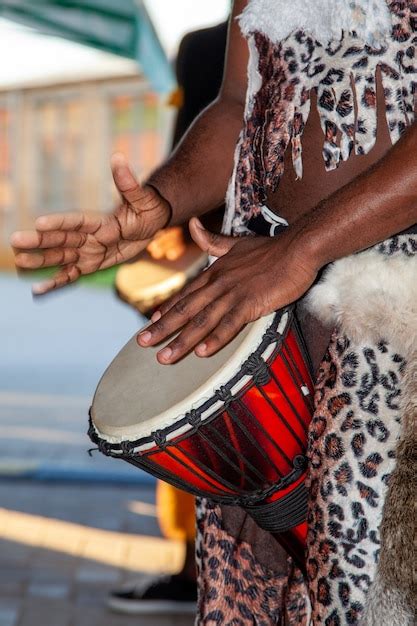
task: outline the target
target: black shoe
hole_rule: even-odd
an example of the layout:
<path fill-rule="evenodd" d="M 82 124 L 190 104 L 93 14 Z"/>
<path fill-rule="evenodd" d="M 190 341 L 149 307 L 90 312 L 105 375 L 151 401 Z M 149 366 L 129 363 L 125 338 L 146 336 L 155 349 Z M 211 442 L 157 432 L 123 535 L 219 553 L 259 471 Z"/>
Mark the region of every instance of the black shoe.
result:
<path fill-rule="evenodd" d="M 197 602 L 197 584 L 181 575 L 168 576 L 150 579 L 148 578 L 142 582 L 110 593 L 107 605 L 113 610 L 119 612 L 133 614 L 196 614 Z"/>

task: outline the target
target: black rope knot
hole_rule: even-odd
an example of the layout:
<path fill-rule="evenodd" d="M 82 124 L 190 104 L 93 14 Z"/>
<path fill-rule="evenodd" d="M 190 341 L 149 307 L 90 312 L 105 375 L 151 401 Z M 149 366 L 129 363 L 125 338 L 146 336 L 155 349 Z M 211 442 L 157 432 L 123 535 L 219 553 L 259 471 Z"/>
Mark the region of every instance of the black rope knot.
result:
<path fill-rule="evenodd" d="M 306 456 L 302 455 L 298 455 L 294 458 L 293 463 L 293 465 L 294 469 L 299 470 L 304 470 L 307 468 L 308 464 L 308 460 Z"/>
<path fill-rule="evenodd" d="M 268 365 L 267 364 L 260 355 L 252 354 L 243 365 L 243 368 L 246 374 L 250 376 L 254 379 L 255 383 L 261 386 L 265 385 L 270 381 L 271 377 Z"/>
<path fill-rule="evenodd" d="M 99 439 L 97 444 L 100 452 L 106 456 L 111 456 L 112 446 L 108 442 Z"/>
<path fill-rule="evenodd" d="M 226 387 L 225 386 L 221 386 L 215 393 L 215 397 L 220 401 L 227 405 L 231 403 L 233 398 L 232 395 L 231 391 Z"/>
<path fill-rule="evenodd" d="M 130 441 L 123 441 L 120 443 L 120 447 L 124 456 L 129 457 L 134 455 L 132 444 Z"/>
<path fill-rule="evenodd" d="M 98 444 L 99 442 L 99 438 L 94 427 L 92 422 L 90 418 L 89 427 L 87 433 L 88 436 L 93 443 Z"/>
<path fill-rule="evenodd" d="M 273 343 L 277 341 L 281 336 L 277 331 L 272 329 L 273 328 L 269 328 L 265 333 L 264 335 L 264 339 L 268 341 L 269 343 Z"/>
<path fill-rule="evenodd" d="M 166 435 L 160 430 L 158 430 L 153 433 L 153 438 L 156 444 L 159 448 L 163 449 L 165 448 L 167 444 Z"/>
<path fill-rule="evenodd" d="M 201 423 L 201 417 L 200 412 L 195 409 L 192 409 L 186 416 L 187 421 L 191 426 L 196 427 Z"/>

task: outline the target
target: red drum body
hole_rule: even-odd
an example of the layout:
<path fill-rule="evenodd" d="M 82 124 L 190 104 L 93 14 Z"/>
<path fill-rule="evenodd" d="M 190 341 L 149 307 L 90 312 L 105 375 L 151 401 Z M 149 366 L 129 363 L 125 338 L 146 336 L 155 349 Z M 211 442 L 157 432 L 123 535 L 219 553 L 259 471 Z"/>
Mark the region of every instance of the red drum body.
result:
<path fill-rule="evenodd" d="M 247 349 L 237 344 L 236 351 L 241 351 L 242 361 L 235 359 L 229 379 L 222 381 L 214 376 L 212 394 L 199 404 L 193 403 L 169 424 L 156 429 L 157 420 L 153 419 L 148 433 L 134 440 L 131 433 L 123 435 L 120 430 L 115 438 L 114 430 L 105 427 L 98 418 L 97 409 L 100 385 L 91 412 L 90 437 L 105 454 L 125 460 L 176 486 L 218 502 L 241 506 L 253 517 L 260 527 L 272 532 L 302 566 L 306 533 L 307 497 L 305 479 L 307 468 L 306 450 L 307 434 L 313 411 L 313 384 L 303 343 L 295 322 L 292 309 L 286 309 L 268 318 L 268 324 L 256 322 L 248 333 L 251 337 L 258 332 L 258 347 L 248 354 Z M 111 366 L 105 376 L 111 375 Z M 202 365 L 203 359 L 194 363 Z"/>

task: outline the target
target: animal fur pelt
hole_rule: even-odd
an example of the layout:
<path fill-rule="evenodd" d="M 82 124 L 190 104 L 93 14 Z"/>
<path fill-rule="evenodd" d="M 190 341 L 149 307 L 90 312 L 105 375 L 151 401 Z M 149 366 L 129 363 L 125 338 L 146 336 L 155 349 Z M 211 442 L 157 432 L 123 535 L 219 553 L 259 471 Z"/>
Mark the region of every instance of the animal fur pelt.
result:
<path fill-rule="evenodd" d="M 247 35 L 255 31 L 261 32 L 273 42 L 278 44 L 296 30 L 303 30 L 311 35 L 324 45 L 333 40 L 340 40 L 342 33 L 355 31 L 359 40 L 370 45 L 375 45 L 386 37 L 391 27 L 391 19 L 386 0 L 320 0 L 250 0 L 240 19 L 240 23 L 243 33 Z"/>
<path fill-rule="evenodd" d="M 367 606 L 360 626 L 414 626 L 417 613 L 416 565 L 417 561 L 416 539 L 417 449 L 417 254 L 408 256 L 404 254 L 383 255 L 374 248 L 338 261 L 329 266 L 321 281 L 310 291 L 304 303 L 308 310 L 327 324 L 337 325 L 341 331 L 358 343 L 388 341 L 406 360 L 401 399 L 402 431 L 396 453 L 397 461 L 395 469 L 390 478 L 381 527 L 381 551 L 376 577 L 369 592 Z"/>

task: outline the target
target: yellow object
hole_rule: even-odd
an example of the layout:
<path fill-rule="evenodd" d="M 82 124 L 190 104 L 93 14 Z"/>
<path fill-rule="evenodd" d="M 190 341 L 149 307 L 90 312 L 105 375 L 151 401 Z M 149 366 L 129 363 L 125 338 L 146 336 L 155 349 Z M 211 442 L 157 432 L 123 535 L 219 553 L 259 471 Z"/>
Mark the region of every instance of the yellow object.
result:
<path fill-rule="evenodd" d="M 184 550 L 180 542 L 149 536 L 102 530 L 92 527 L 16 511 L 0 508 L 0 540 L 5 546 L 32 546 L 39 555 L 48 558 L 67 555 L 81 564 L 98 564 L 120 569 L 130 573 L 145 572 L 149 573 L 176 572 L 181 568 Z"/>
<path fill-rule="evenodd" d="M 156 494 L 157 500 L 157 516 L 160 527 L 163 534 L 167 539 L 174 540 L 181 540 L 190 543 L 195 539 L 195 500 L 193 496 L 162 481 L 158 481 Z"/>
<path fill-rule="evenodd" d="M 169 106 L 176 107 L 174 108 L 180 109 L 183 107 L 184 103 L 184 91 L 182 87 L 178 87 L 168 96 L 167 105 Z"/>
<path fill-rule="evenodd" d="M 184 239 L 183 229 L 180 227 L 171 227 L 158 232 L 146 249 L 154 260 L 161 260 L 165 258 L 169 261 L 175 261 L 181 258 L 187 251 L 187 245 Z"/>

